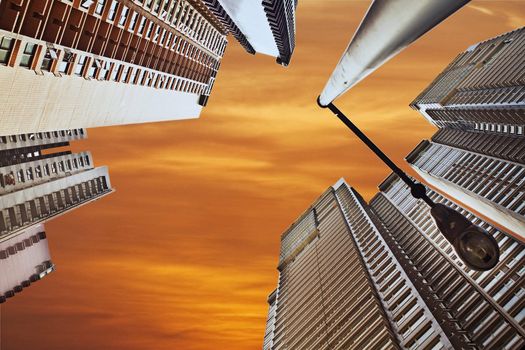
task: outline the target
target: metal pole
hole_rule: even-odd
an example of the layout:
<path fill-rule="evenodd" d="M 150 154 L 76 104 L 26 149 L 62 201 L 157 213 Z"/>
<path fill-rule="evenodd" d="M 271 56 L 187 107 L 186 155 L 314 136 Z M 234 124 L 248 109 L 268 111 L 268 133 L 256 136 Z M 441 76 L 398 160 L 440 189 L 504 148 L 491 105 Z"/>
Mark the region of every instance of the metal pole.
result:
<path fill-rule="evenodd" d="M 398 176 L 410 187 L 412 196 L 418 199 L 424 200 L 430 207 L 434 207 L 435 203 L 426 195 L 426 189 L 424 185 L 415 182 L 404 172 L 384 153 L 354 124 L 332 103 L 325 106 L 320 103 L 318 98 L 318 105 L 323 108 L 327 108 L 331 111 L 352 131 Z"/>
<path fill-rule="evenodd" d="M 326 106 L 335 99 L 370 74 L 421 36 L 466 4 L 470 0 L 374 0 L 355 34 L 330 77 L 320 95 L 320 103 Z"/>

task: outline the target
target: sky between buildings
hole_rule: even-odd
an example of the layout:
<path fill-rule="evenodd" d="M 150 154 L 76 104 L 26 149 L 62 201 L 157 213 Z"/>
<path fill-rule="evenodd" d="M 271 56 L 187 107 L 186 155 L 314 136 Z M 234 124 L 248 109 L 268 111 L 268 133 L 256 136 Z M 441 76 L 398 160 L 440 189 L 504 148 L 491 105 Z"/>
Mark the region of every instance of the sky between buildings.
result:
<path fill-rule="evenodd" d="M 112 195 L 46 224 L 53 261 L 57 264 L 57 271 L 1 307 L 1 350 L 50 349 L 151 349 L 162 350 L 261 349 L 267 310 L 266 298 L 275 286 L 280 234 L 329 186 L 342 176 L 368 199 L 377 191 L 376 185 L 390 173 L 329 111 L 319 109 L 315 101 L 369 5 L 369 1 L 300 0 L 298 8 L 297 45 L 291 64 L 286 69 L 276 64 L 271 57 L 249 55 L 231 38 L 211 98 L 200 119 L 88 130 L 89 140 L 73 144 L 77 150 L 91 150 L 97 165 L 109 165 L 112 183 L 118 191 Z M 525 1 L 473 1 L 335 102 L 395 160 L 400 162 L 421 139 L 430 137 L 435 130 L 419 114 L 408 107 L 409 102 L 460 52 L 472 44 L 525 25 Z"/>

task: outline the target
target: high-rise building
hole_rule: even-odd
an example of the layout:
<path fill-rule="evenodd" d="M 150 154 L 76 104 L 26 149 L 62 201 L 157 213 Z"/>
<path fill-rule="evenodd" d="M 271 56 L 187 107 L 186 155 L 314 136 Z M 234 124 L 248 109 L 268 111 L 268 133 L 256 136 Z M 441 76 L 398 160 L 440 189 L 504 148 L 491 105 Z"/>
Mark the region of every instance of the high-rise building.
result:
<path fill-rule="evenodd" d="M 48 220 L 106 195 L 112 192 L 107 167 L 94 167 L 90 152 L 73 153 L 63 148 L 68 147 L 70 141 L 86 138 L 86 131 L 82 129 L 66 130 L 5 136 L 0 136 L 0 277 L 0 302 L 20 291 L 25 287 L 52 271 L 54 267 L 50 260 L 43 223 Z"/>
<path fill-rule="evenodd" d="M 275 293 L 275 320 L 268 323 L 274 327 L 273 332 L 268 329 L 266 339 L 267 349 L 331 349 L 368 348 L 378 349 L 395 347 L 396 339 L 369 273 L 349 228 L 334 189 L 330 187 L 282 236 L 278 270 L 280 271 L 278 287 Z"/>
<path fill-rule="evenodd" d="M 493 348 L 520 349 L 525 343 L 524 321 L 525 303 L 522 275 L 525 268 L 525 247 L 510 237 L 491 228 L 491 232 L 496 235 L 502 251 L 501 262 L 490 272 L 471 271 L 459 261 L 450 245 L 437 230 L 422 202 L 405 200 L 411 193 L 391 175 L 381 186 L 382 192 L 368 205 L 356 191 L 341 180 L 328 190 L 282 235 L 278 286 L 268 299 L 270 307 L 263 349 L 290 349 L 460 349 Z M 435 200 L 452 204 L 433 192 L 430 196 Z M 490 227 L 475 217 L 475 223 Z"/>
<path fill-rule="evenodd" d="M 235 28 L 230 30 L 247 51 L 253 54 L 257 52 L 276 57 L 277 63 L 286 66 L 289 64 L 295 47 L 295 41 L 296 23 L 295 16 L 298 0 L 264 0 L 260 1 L 244 0 L 202 0 L 211 8 L 222 8 L 235 24 Z M 218 15 L 218 19 L 222 17 L 221 10 L 214 12 Z M 237 28 L 241 35 L 235 35 Z"/>
<path fill-rule="evenodd" d="M 0 82 L 5 88 L 0 93 L 0 100 L 3 107 L 0 111 L 0 135 L 4 135 L 178 119 L 196 118 L 208 99 L 227 43 L 226 29 L 210 10 L 199 0 L 6 0 L 0 2 Z"/>
<path fill-rule="evenodd" d="M 465 51 L 459 54 L 410 105 L 438 127 L 455 127 L 462 130 L 481 131 L 503 134 L 525 135 L 525 84 L 522 77 L 524 70 L 523 61 L 525 53 L 525 28 L 521 28 L 471 46 Z"/>
<path fill-rule="evenodd" d="M 389 245 L 394 248 L 396 259 L 404 265 L 406 270 L 433 292 L 434 297 L 458 323 L 459 329 L 480 349 L 521 349 L 525 344 L 525 286 L 524 282 L 525 266 L 525 245 L 511 236 L 495 228 L 455 203 L 433 191 L 428 191 L 428 195 L 434 202 L 444 204 L 460 212 L 477 225 L 487 230 L 497 241 L 501 251 L 500 261 L 492 270 L 483 272 L 470 269 L 459 259 L 451 245 L 439 231 L 430 215 L 429 207 L 422 201 L 413 198 L 407 187 L 396 175 L 392 174 L 379 186 L 381 191 L 370 202 L 370 207 L 387 229 Z"/>
<path fill-rule="evenodd" d="M 295 45 L 295 8 L 297 3 L 290 0 L 270 0 L 259 3 L 251 1 L 222 1 L 224 8 L 218 0 L 2 0 L 0 4 L 0 82 L 5 88 L 0 91 L 0 101 L 3 107 L 0 111 L 0 136 L 25 133 L 182 119 L 197 118 L 208 100 L 227 44 L 226 34 L 231 33 L 249 53 L 262 52 L 277 57 L 279 63 L 288 64 Z"/>
<path fill-rule="evenodd" d="M 410 105 L 416 109 L 433 124 L 441 129 L 428 141 L 423 141 L 406 159 L 426 182 L 438 190 L 460 201 L 500 227 L 525 242 L 525 83 L 523 76 L 525 69 L 523 62 L 525 55 L 525 27 L 472 46 L 457 56 L 453 61 Z"/>

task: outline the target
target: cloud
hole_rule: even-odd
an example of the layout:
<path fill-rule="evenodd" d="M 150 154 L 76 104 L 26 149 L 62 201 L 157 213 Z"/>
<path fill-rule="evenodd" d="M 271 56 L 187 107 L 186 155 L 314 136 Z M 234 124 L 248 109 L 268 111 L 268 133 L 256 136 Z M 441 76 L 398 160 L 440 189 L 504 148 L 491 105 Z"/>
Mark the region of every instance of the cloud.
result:
<path fill-rule="evenodd" d="M 46 225 L 53 259 L 58 270 L 2 305 L 2 345 L 9 350 L 32 349 L 161 349 L 205 350 L 210 349 L 256 349 L 261 347 L 267 312 L 266 297 L 276 286 L 280 234 L 328 187 L 342 176 L 367 199 L 377 193 L 377 185 L 391 172 L 363 144 L 330 113 L 317 107 L 315 100 L 368 7 L 370 1 L 299 0 L 297 48 L 290 66 L 283 69 L 270 57 L 248 54 L 231 38 L 211 98 L 200 119 L 105 128 L 89 129 L 89 140 L 73 143 L 74 150 L 90 150 L 97 165 L 108 165 L 117 193 L 54 220 Z M 523 25 L 521 2 L 483 1 L 463 8 L 375 72 L 336 102 L 363 131 L 405 169 L 409 169 L 401 160 L 424 138 L 428 138 L 436 131 L 419 114 L 407 107 L 411 100 L 460 52 L 472 44 Z"/>

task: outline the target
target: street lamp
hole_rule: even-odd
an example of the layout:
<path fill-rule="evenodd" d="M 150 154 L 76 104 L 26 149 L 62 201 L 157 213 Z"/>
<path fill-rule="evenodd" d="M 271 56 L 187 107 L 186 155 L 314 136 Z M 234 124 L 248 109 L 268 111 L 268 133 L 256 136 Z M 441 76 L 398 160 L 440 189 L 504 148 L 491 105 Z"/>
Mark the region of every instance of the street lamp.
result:
<path fill-rule="evenodd" d="M 495 239 L 486 231 L 480 227 L 475 225 L 463 215 L 455 210 L 442 204 L 433 202 L 426 194 L 426 188 L 423 184 L 415 182 L 405 173 L 385 154 L 354 124 L 331 102 L 327 105 L 323 105 L 318 97 L 317 102 L 321 108 L 327 108 L 333 113 L 353 132 L 398 176 L 409 186 L 412 196 L 417 199 L 421 199 L 431 208 L 430 212 L 438 228 L 444 236 L 452 245 L 460 258 L 469 268 L 480 271 L 486 271 L 492 269 L 499 261 L 500 254 L 498 245 Z"/>

